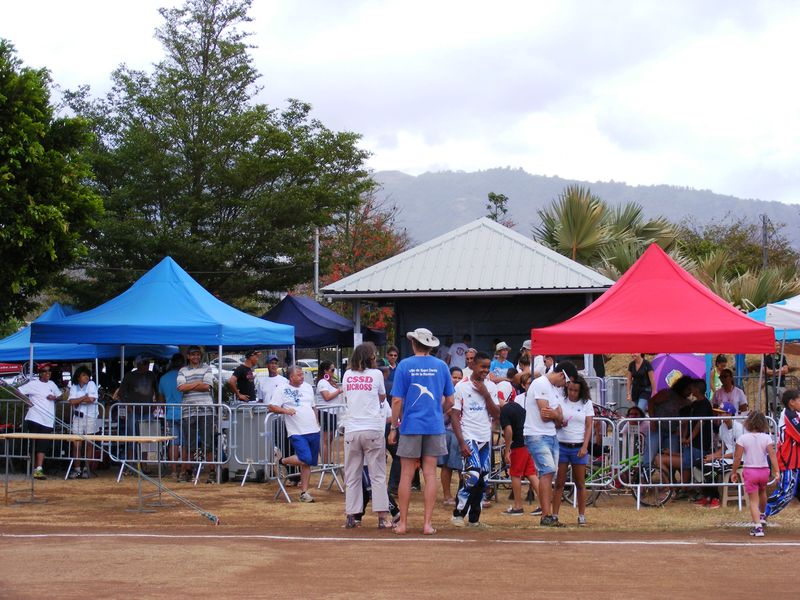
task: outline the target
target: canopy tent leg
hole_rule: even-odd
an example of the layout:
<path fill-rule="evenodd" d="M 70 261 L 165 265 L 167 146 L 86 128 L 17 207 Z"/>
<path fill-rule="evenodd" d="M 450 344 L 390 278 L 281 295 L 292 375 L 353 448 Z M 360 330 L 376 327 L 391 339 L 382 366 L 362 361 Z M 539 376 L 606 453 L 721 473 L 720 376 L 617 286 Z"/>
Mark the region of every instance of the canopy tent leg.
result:
<path fill-rule="evenodd" d="M 219 434 L 217 445 L 217 464 L 215 468 L 216 478 L 217 485 L 221 484 L 222 468 L 223 468 L 222 461 L 223 452 L 222 443 L 222 425 L 223 413 L 222 404 L 223 392 L 222 369 L 222 357 L 223 347 L 220 343 L 218 347 L 218 395 L 218 416 L 217 421 L 219 425 Z"/>
<path fill-rule="evenodd" d="M 34 347 L 33 342 L 30 343 L 29 356 L 29 375 L 32 379 L 34 372 Z"/>
<path fill-rule="evenodd" d="M 120 384 L 124 378 L 125 372 L 124 370 L 125 366 L 125 345 L 123 344 L 120 348 L 120 363 L 121 361 L 120 370 Z"/>
<path fill-rule="evenodd" d="M 353 347 L 355 347 L 362 343 L 363 339 L 362 331 L 361 326 L 361 307 L 359 298 L 353 301 L 353 308 L 354 312 L 353 316 L 354 328 L 354 332 Z"/>

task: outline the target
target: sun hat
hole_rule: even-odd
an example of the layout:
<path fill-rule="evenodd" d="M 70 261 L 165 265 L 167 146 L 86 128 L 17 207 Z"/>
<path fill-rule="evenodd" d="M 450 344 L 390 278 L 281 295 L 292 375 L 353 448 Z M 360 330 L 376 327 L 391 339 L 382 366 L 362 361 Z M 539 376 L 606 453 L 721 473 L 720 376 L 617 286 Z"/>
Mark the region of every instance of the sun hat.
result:
<path fill-rule="evenodd" d="M 496 345 L 495 351 L 498 352 L 504 349 L 509 350 L 511 349 L 509 345 L 502 341 Z"/>
<path fill-rule="evenodd" d="M 530 351 L 531 349 L 531 341 L 530 339 L 526 339 L 522 344 L 521 348 Z"/>
<path fill-rule="evenodd" d="M 425 328 L 418 328 L 413 331 L 407 333 L 407 339 L 411 340 L 415 340 L 424 346 L 431 348 L 439 347 L 440 343 L 439 340 L 433 335 L 431 331 Z"/>

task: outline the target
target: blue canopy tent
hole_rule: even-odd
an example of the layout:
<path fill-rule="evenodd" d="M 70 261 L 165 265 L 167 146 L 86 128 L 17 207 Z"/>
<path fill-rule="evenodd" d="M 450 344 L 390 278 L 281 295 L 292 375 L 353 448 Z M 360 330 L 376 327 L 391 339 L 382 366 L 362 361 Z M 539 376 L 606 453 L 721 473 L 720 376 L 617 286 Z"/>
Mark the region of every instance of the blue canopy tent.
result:
<path fill-rule="evenodd" d="M 29 360 L 32 348 L 34 357 L 38 360 L 56 360 L 69 362 L 90 359 L 106 359 L 120 357 L 120 349 L 118 345 L 107 345 L 64 343 L 36 343 L 31 346 L 31 327 L 29 326 L 5 338 L 0 341 L 0 362 L 25 362 Z M 149 355 L 158 358 L 168 358 L 179 349 L 173 345 L 164 346 L 138 345 L 128 349 L 133 353 Z M 78 313 L 74 309 L 55 303 L 50 308 L 37 318 L 34 322 L 52 322 L 62 320 L 68 316 Z"/>
<path fill-rule="evenodd" d="M 280 323 L 293 325 L 295 329 L 295 343 L 298 348 L 317 348 L 337 346 L 342 347 L 350 347 L 353 343 L 354 322 L 325 307 L 311 298 L 303 296 L 287 295 L 274 307 L 264 314 L 261 318 Z M 385 332 L 379 330 L 367 329 L 364 333 L 364 339 L 380 346 L 385 345 L 386 341 Z"/>
<path fill-rule="evenodd" d="M 124 345 L 131 344 L 184 344 L 213 345 L 218 347 L 220 377 L 222 372 L 221 359 L 223 346 L 288 347 L 294 345 L 294 327 L 287 325 L 273 323 L 243 312 L 222 302 L 202 287 L 170 257 L 166 257 L 138 280 L 126 291 L 96 308 L 55 321 L 35 322 L 31 324 L 31 338 L 33 342 L 63 343 L 69 342 Z M 218 389 L 218 400 L 222 402 L 222 384 Z"/>
<path fill-rule="evenodd" d="M 96 308 L 55 321 L 35 322 L 30 326 L 32 342 L 116 344 L 190 344 L 224 346 L 287 347 L 294 344 L 294 327 L 270 322 L 243 312 L 222 302 L 202 287 L 171 258 L 167 257 L 121 294 Z"/>

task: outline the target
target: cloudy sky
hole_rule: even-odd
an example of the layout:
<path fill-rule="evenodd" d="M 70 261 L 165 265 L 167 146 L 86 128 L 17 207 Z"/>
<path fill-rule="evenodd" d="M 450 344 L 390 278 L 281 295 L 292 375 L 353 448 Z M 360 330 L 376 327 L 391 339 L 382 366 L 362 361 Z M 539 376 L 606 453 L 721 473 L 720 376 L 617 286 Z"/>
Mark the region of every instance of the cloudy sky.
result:
<path fill-rule="evenodd" d="M 501 2 L 389 0 L 255 0 L 251 13 L 255 63 L 262 75 L 261 100 L 279 106 L 290 96 L 313 103 L 316 116 L 332 128 L 360 132 L 375 170 L 394 169 L 413 174 L 446 169 L 470 171 L 495 167 L 521 167 L 530 173 L 588 180 L 613 180 L 636 184 L 670 183 L 744 197 L 800 203 L 800 80 L 796 64 L 800 51 L 800 2 L 744 0 L 510 1 Z M 3 4 L 0 35 L 13 41 L 25 65 L 49 68 L 55 82 L 68 89 L 87 82 L 98 95 L 109 88 L 109 73 L 121 63 L 145 69 L 162 55 L 152 32 L 162 22 L 156 8 L 180 4 L 173 0 L 39 0 Z"/>

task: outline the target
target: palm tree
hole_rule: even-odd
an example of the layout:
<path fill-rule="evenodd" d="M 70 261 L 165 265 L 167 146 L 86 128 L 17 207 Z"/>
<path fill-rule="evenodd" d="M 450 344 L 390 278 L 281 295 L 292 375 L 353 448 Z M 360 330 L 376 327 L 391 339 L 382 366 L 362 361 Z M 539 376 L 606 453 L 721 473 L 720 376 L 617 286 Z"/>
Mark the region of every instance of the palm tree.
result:
<path fill-rule="evenodd" d="M 541 243 L 575 260 L 604 272 L 610 277 L 617 278 L 631 266 L 651 243 L 656 243 L 668 252 L 674 248 L 677 237 L 677 228 L 664 218 L 645 220 L 640 205 L 629 203 L 612 208 L 588 189 L 578 186 L 568 186 L 548 208 L 537 211 L 542 223 L 533 232 L 534 238 Z"/>
<path fill-rule="evenodd" d="M 542 224 L 534 230 L 534 238 L 556 251 L 584 264 L 588 264 L 598 256 L 604 245 L 608 243 L 609 237 L 605 221 L 606 205 L 600 198 L 592 194 L 589 190 L 579 186 L 568 186 L 548 208 L 537 211 Z"/>

